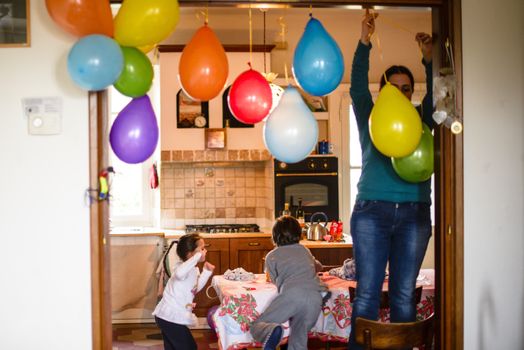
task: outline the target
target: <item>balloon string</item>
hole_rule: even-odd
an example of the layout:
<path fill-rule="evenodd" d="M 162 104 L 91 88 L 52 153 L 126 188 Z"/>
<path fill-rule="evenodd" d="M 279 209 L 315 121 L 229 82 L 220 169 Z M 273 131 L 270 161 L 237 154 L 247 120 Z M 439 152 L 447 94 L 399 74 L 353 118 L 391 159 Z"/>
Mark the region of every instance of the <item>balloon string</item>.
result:
<path fill-rule="evenodd" d="M 253 62 L 252 57 L 252 9 L 250 4 L 249 6 L 249 46 L 250 58 L 250 62 Z"/>
<path fill-rule="evenodd" d="M 309 17 L 313 17 L 312 12 L 312 5 L 310 2 L 309 9 Z"/>
<path fill-rule="evenodd" d="M 282 15 L 278 20 L 279 24 L 281 27 L 281 31 L 280 35 L 282 38 L 282 43 L 286 43 L 285 33 L 286 31 L 286 24 Z M 284 68 L 286 85 L 289 85 L 288 73 L 287 66 L 288 54 L 288 50 L 286 50 L 284 64 Z"/>
<path fill-rule="evenodd" d="M 208 6 L 206 3 L 205 12 L 205 24 L 208 24 L 209 17 Z"/>
<path fill-rule="evenodd" d="M 370 41 L 374 39 L 376 41 L 377 47 L 379 54 L 380 59 L 383 63 L 384 59 L 383 56 L 383 52 L 379 36 L 377 31 L 375 30 L 371 35 L 370 39 L 369 39 Z M 376 17 L 373 12 L 374 12 L 373 9 L 368 9 L 369 12 L 375 19 Z"/>
<path fill-rule="evenodd" d="M 406 32 L 412 35 L 414 35 L 418 34 L 409 28 L 393 20 L 383 16 L 381 16 L 381 22 L 384 22 L 388 25 L 396 29 L 398 29 Z M 422 51 L 419 51 L 420 54 L 423 59 L 423 56 Z"/>
<path fill-rule="evenodd" d="M 263 61 L 264 67 L 264 73 L 267 73 L 266 64 L 266 11 L 264 8 L 263 13 L 263 51 L 264 49 L 263 57 L 264 63 Z"/>
<path fill-rule="evenodd" d="M 159 45 L 155 44 L 153 50 L 153 60 L 152 64 L 154 65 L 158 63 L 159 55 L 159 51 L 158 46 Z"/>
<path fill-rule="evenodd" d="M 393 20 L 386 18 L 388 17 L 381 16 L 380 18 L 381 22 L 384 22 L 394 28 L 405 31 L 408 33 L 415 35 L 416 33 L 414 32 L 410 29 L 404 26 Z"/>

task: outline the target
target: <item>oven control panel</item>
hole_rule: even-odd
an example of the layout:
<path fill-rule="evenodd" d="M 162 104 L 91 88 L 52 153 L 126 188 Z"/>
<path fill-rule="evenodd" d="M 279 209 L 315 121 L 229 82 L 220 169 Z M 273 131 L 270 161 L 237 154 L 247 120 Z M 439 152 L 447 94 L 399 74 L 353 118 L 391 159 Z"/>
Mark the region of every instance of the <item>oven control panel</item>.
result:
<path fill-rule="evenodd" d="M 285 163 L 275 159 L 275 174 L 280 173 L 315 173 L 334 172 L 338 172 L 338 159 L 335 157 L 309 157 L 297 163 Z"/>

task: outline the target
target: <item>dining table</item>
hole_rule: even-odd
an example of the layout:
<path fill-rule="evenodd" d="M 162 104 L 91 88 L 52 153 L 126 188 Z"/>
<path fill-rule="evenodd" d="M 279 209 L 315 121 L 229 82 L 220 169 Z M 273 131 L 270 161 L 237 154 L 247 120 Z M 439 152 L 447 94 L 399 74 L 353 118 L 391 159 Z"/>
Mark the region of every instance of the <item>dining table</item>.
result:
<path fill-rule="evenodd" d="M 255 274 L 253 279 L 242 281 L 228 280 L 222 275 L 214 276 L 211 284 L 217 293 L 220 303 L 211 316 L 213 325 L 217 335 L 219 348 L 223 350 L 240 349 L 263 346 L 254 340 L 249 331 L 251 323 L 256 320 L 278 293 L 277 288 L 273 283 L 267 281 L 265 274 Z M 327 286 L 331 294 L 322 309 L 316 323 L 307 335 L 311 338 L 315 338 L 325 341 L 347 342 L 351 328 L 351 322 L 352 304 L 350 300 L 349 287 L 356 287 L 356 281 L 342 279 L 327 272 L 321 272 L 318 276 Z M 422 269 L 417 279 L 417 286 L 423 286 L 421 301 L 417 304 L 417 320 L 425 319 L 434 312 L 434 269 Z M 379 321 L 389 322 L 389 309 L 381 309 L 379 313 Z M 283 342 L 286 342 L 290 331 L 288 322 L 283 324 L 284 331 Z M 387 276 L 383 285 L 383 290 L 387 290 L 388 286 Z"/>

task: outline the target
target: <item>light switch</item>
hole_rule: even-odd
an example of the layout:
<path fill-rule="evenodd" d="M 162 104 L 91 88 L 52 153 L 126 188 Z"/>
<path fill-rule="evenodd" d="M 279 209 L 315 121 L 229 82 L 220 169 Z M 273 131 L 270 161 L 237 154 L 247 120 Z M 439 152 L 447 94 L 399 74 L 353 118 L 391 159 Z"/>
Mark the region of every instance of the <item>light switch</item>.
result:
<path fill-rule="evenodd" d="M 28 120 L 28 133 L 31 135 L 53 135 L 61 133 L 61 119 L 59 113 L 30 113 Z"/>

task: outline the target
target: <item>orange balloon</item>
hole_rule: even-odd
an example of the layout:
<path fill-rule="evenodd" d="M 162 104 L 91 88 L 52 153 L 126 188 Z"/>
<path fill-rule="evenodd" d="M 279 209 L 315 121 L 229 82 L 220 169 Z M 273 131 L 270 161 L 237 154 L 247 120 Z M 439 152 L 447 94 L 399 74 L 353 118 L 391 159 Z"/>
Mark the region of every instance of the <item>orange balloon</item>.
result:
<path fill-rule="evenodd" d="M 194 100 L 207 101 L 217 96 L 224 87 L 228 74 L 228 60 L 224 48 L 213 31 L 206 24 L 199 29 L 194 35 L 188 44 L 184 47 L 179 64 L 179 80 L 184 91 Z"/>
<path fill-rule="evenodd" d="M 114 31 L 113 18 L 110 6 L 109 0 L 46 0 L 46 6 L 49 13 L 53 20 L 66 31 L 76 36 L 81 37 L 92 34 L 101 34 L 112 38 Z"/>

